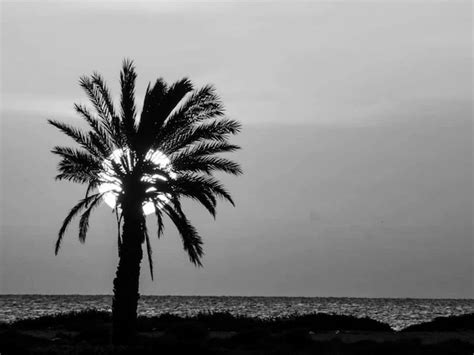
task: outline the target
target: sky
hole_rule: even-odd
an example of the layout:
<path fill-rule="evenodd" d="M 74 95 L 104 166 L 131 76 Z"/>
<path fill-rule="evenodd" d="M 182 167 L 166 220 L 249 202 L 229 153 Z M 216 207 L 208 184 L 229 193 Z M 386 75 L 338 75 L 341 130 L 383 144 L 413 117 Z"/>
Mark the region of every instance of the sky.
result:
<path fill-rule="evenodd" d="M 52 250 L 62 219 L 85 191 L 84 186 L 54 181 L 57 158 L 49 152 L 54 146 L 72 143 L 45 122 L 48 117 L 79 125 L 72 103 L 88 103 L 78 84 L 79 76 L 97 71 L 104 76 L 118 99 L 119 72 L 123 58 L 133 59 L 138 73 L 137 102 L 139 107 L 147 84 L 160 76 L 171 82 L 187 75 L 198 87 L 212 82 L 226 105 L 227 115 L 243 123 L 243 131 L 232 140 L 243 148 L 231 157 L 242 164 L 244 176 L 221 178 L 235 197 L 236 207 L 220 203 L 216 220 L 190 201 L 185 210 L 205 241 L 204 267 L 199 269 L 189 263 L 173 226 L 168 222 L 163 239 L 153 238 L 155 281 L 143 261 L 140 288 L 141 294 L 284 296 L 474 298 L 472 71 L 472 5 L 470 1 L 347 1 L 165 2 L 67 1 L 1 2 L 0 293 L 83 294 L 110 294 L 117 261 L 116 221 L 105 203 L 92 218 L 86 244 L 79 244 L 76 225 L 70 228 L 58 257 Z M 155 230 L 154 219 L 149 220 L 150 229 Z"/>

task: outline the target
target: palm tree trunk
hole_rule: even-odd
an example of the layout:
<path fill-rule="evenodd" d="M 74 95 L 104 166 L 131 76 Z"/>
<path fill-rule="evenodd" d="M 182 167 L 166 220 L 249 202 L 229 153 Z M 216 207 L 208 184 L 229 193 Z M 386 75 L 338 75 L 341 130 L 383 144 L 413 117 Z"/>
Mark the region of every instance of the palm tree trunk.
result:
<path fill-rule="evenodd" d="M 131 201 L 122 204 L 123 212 L 123 224 L 122 243 L 119 249 L 119 262 L 114 281 L 114 294 L 112 308 L 112 342 L 115 344 L 127 344 L 134 341 L 136 332 L 137 307 L 139 296 L 139 283 L 140 265 L 142 257 L 142 244 L 144 240 L 144 224 L 145 222 L 140 201 Z"/>

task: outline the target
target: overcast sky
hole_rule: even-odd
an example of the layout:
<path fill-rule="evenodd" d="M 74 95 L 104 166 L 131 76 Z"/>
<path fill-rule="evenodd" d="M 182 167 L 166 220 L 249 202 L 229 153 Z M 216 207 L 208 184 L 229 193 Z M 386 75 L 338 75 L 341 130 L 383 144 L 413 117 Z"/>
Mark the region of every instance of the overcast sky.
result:
<path fill-rule="evenodd" d="M 188 215 L 203 236 L 206 254 L 203 269 L 196 269 L 188 262 L 173 226 L 168 223 L 164 239 L 153 241 L 156 279 L 152 283 L 145 262 L 142 269 L 141 294 L 409 297 L 474 297 L 472 95 L 472 2 L 347 1 L 305 2 L 88 2 L 1 2 L 1 194 L 0 293 L 111 293 L 117 259 L 115 218 L 105 203 L 92 218 L 87 243 L 79 244 L 76 229 L 71 227 L 58 257 L 52 250 L 59 227 L 67 211 L 86 192 L 83 186 L 54 181 L 57 158 L 49 152 L 53 146 L 70 142 L 45 122 L 50 118 L 79 123 L 72 109 L 74 102 L 87 103 L 78 83 L 79 76 L 97 71 L 103 74 L 118 98 L 119 71 L 123 57 L 134 59 L 138 73 L 137 96 L 140 101 L 149 82 L 161 76 L 170 82 L 188 75 L 198 86 L 213 82 L 224 101 L 229 116 L 243 122 L 243 132 L 233 140 L 244 148 L 232 157 L 242 163 L 244 176 L 222 178 L 235 197 L 237 208 L 221 204 L 215 221 L 192 202 L 185 205 Z"/>

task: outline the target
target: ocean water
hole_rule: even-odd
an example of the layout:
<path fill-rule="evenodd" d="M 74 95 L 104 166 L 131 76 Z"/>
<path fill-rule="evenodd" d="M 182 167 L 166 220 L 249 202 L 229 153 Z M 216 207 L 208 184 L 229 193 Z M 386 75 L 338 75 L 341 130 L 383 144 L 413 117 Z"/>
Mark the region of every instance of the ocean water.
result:
<path fill-rule="evenodd" d="M 428 321 L 436 317 L 474 313 L 474 299 L 422 299 L 344 298 L 294 297 L 242 297 L 220 296 L 141 296 L 138 310 L 140 315 L 151 316 L 163 313 L 171 313 L 181 315 L 191 315 L 201 312 L 218 312 L 227 311 L 233 314 L 265 318 L 283 316 L 296 313 L 301 314 L 315 312 L 319 312 L 350 315 L 361 317 L 369 317 L 383 322 L 398 330 L 413 324 Z M 108 295 L 0 295 L 0 322 L 9 322 L 19 319 L 93 308 L 110 311 L 112 298 Z"/>

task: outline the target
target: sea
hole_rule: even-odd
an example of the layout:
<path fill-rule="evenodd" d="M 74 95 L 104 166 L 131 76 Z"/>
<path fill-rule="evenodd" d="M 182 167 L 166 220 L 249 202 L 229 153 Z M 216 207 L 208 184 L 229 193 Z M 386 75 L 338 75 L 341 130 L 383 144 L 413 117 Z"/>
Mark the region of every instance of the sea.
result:
<path fill-rule="evenodd" d="M 296 297 L 246 297 L 224 296 L 141 296 L 138 309 L 140 315 L 151 316 L 167 313 L 179 315 L 194 315 L 201 312 L 228 312 L 235 315 L 241 315 L 264 318 L 269 318 L 317 312 L 367 317 L 389 324 L 394 330 L 399 330 L 413 324 L 429 321 L 436 317 L 474 313 L 474 299 L 424 299 L 392 298 L 348 298 Z M 112 296 L 108 295 L 0 295 L 0 322 L 11 322 L 16 320 L 94 308 L 100 310 L 111 311 Z"/>

